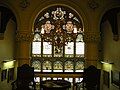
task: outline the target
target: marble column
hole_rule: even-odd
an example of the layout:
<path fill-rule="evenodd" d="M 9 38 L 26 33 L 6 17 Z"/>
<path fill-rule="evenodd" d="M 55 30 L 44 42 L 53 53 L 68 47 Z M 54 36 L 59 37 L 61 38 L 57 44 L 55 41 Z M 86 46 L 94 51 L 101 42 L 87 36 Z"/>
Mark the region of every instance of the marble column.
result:
<path fill-rule="evenodd" d="M 14 52 L 16 52 L 15 56 L 16 54 L 16 59 L 18 62 L 18 66 L 20 66 L 24 64 L 30 64 L 30 58 L 31 48 L 30 50 L 31 46 L 31 42 L 33 39 L 33 37 L 32 33 L 24 31 L 20 31 L 16 33 L 16 51 Z"/>
<path fill-rule="evenodd" d="M 100 39 L 100 34 L 97 32 L 86 32 L 84 36 L 85 48 L 85 67 L 87 67 L 91 65 L 97 66 L 98 61 L 99 57 L 97 56 L 99 56 L 98 53 L 99 55 L 98 50 L 99 52 L 98 46 Z"/>

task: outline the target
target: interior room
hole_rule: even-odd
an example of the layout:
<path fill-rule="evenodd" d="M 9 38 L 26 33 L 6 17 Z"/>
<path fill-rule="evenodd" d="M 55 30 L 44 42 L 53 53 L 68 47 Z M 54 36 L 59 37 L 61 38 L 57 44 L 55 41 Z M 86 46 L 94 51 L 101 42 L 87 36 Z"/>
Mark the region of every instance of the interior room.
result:
<path fill-rule="evenodd" d="M 31 75 L 34 83 L 30 86 L 33 88 L 28 90 L 55 90 L 53 89 L 46 89 L 48 83 L 59 90 L 119 90 L 120 88 L 120 54 L 120 0 L 0 0 L 0 90 L 14 90 L 16 83 L 18 84 L 20 77 L 27 73 L 27 79 Z M 91 84 L 86 83 L 90 80 L 86 79 L 87 73 L 87 69 L 89 73 L 90 72 L 92 77 L 90 77 L 93 82 L 96 77 L 99 77 L 96 80 L 96 84 L 93 88 Z M 30 73 L 28 68 L 32 68 L 30 70 L 34 72 L 31 74 Z M 97 72 L 97 76 L 96 75 L 95 71 Z"/>

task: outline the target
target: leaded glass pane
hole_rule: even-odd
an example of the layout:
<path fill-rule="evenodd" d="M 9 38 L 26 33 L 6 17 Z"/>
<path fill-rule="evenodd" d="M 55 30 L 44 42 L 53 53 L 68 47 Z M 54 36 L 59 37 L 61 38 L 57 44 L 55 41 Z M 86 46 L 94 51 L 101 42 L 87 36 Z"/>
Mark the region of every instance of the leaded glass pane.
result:
<path fill-rule="evenodd" d="M 34 26 L 34 37 L 32 45 L 32 57 L 40 59 L 41 57 L 42 59 L 40 60 L 41 64 L 42 68 L 41 68 L 43 72 L 63 72 L 63 67 L 65 72 L 72 72 L 75 70 L 77 71 L 75 72 L 80 72 L 81 68 L 78 68 L 80 64 L 78 62 L 75 64 L 74 61 L 78 57 L 84 57 L 84 50 L 83 33 L 84 33 L 83 28 L 82 22 L 76 12 L 67 7 L 57 5 L 59 6 L 53 6 L 46 9 L 41 13 L 38 16 L 35 21 Z M 70 78 L 66 78 L 70 81 L 72 81 L 72 79 Z M 50 59 L 50 58 L 52 58 L 52 63 Z M 73 60 L 69 59 L 72 58 L 73 58 Z M 67 57 L 67 61 L 65 60 Z M 47 81 L 47 78 L 43 78 L 46 79 Z M 47 58 L 47 62 L 46 60 Z M 73 65 L 77 65 L 75 66 Z M 66 66 L 63 66 L 64 65 Z"/>
<path fill-rule="evenodd" d="M 83 42 L 83 35 L 82 34 L 78 34 L 77 39 L 76 37 L 76 42 Z"/>
<path fill-rule="evenodd" d="M 75 72 L 83 72 L 84 68 L 84 62 L 82 61 L 77 61 L 76 64 L 75 68 Z"/>
<path fill-rule="evenodd" d="M 52 45 L 49 44 L 49 42 L 43 42 L 43 54 L 52 54 Z"/>
<path fill-rule="evenodd" d="M 53 70 L 54 68 L 53 72 L 63 72 L 63 66 L 61 61 L 56 61 L 55 63 L 54 61 Z"/>
<path fill-rule="evenodd" d="M 65 45 L 66 43 L 65 48 L 65 57 L 74 57 L 74 42 L 66 42 Z"/>
<path fill-rule="evenodd" d="M 62 57 L 63 55 L 63 47 L 55 46 L 54 47 L 54 57 Z"/>
<path fill-rule="evenodd" d="M 33 42 L 32 45 L 32 54 L 41 54 L 41 42 Z"/>
<path fill-rule="evenodd" d="M 82 58 L 84 55 L 84 42 L 76 42 L 76 55 L 81 55 Z"/>
<path fill-rule="evenodd" d="M 34 40 L 32 41 L 41 41 L 41 37 L 40 34 L 36 33 L 34 36 Z"/>
<path fill-rule="evenodd" d="M 68 42 L 65 47 L 65 54 L 74 54 L 74 42 Z"/>
<path fill-rule="evenodd" d="M 34 60 L 32 63 L 32 67 L 34 67 L 34 71 L 36 72 L 40 72 L 41 70 L 41 64 L 39 60 Z"/>
<path fill-rule="evenodd" d="M 43 72 L 51 72 L 52 70 L 52 63 L 49 61 L 44 61 L 42 66 L 43 68 Z"/>
<path fill-rule="evenodd" d="M 52 25 L 50 21 L 46 21 L 46 23 L 40 27 L 42 27 L 42 30 L 44 30 L 45 31 L 45 33 L 50 33 L 51 30 L 54 29 L 54 25 Z M 41 33 L 44 34 L 44 33 Z M 43 32 L 43 31 L 42 31 Z"/>
<path fill-rule="evenodd" d="M 66 61 L 65 64 L 65 72 L 73 72 L 73 67 L 74 69 L 73 65 L 73 62 L 71 61 Z"/>

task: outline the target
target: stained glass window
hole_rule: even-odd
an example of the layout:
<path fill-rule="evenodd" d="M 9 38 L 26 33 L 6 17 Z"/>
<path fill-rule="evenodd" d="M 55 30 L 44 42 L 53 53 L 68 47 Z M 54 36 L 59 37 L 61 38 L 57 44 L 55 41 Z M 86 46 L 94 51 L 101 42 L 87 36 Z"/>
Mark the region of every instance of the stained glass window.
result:
<path fill-rule="evenodd" d="M 72 54 L 73 56 L 74 52 L 74 43 L 72 42 L 68 42 L 65 47 L 65 54 Z"/>
<path fill-rule="evenodd" d="M 53 72 L 63 72 L 63 65 L 61 61 L 56 61 L 55 63 L 54 61 L 53 70 L 54 68 Z"/>
<path fill-rule="evenodd" d="M 66 61 L 65 64 L 65 72 L 73 72 L 73 68 L 74 66 L 72 61 Z"/>
<path fill-rule="evenodd" d="M 61 47 L 55 46 L 54 49 L 54 57 L 63 57 L 63 47 Z"/>
<path fill-rule="evenodd" d="M 76 54 L 83 55 L 84 53 L 84 42 L 76 42 Z"/>
<path fill-rule="evenodd" d="M 79 34 L 76 39 L 76 57 L 84 57 L 84 48 L 83 35 L 81 34 Z"/>
<path fill-rule="evenodd" d="M 35 53 L 42 55 L 43 57 L 52 57 L 52 53 L 54 57 L 64 57 L 64 54 L 62 53 L 65 53 L 65 57 L 74 57 L 74 54 L 78 55 L 82 54 L 83 56 L 84 52 L 84 44 L 80 45 L 82 44 L 79 42 L 83 42 L 83 29 L 82 22 L 78 15 L 77 16 L 76 12 L 66 7 L 62 6 L 54 6 L 50 8 L 48 9 L 50 10 L 46 9 L 42 12 L 44 13 L 39 14 L 35 22 L 34 28 L 35 30 L 35 34 L 36 40 L 33 41 L 42 41 L 38 43 L 42 45 L 34 44 L 33 45 L 33 54 L 37 54 Z M 41 51 L 42 50 L 43 50 L 42 53 L 40 53 Z M 45 55 L 48 54 L 50 54 L 49 55 Z M 75 50 L 76 52 L 73 51 Z M 76 47 L 76 51 L 75 49 Z M 39 50 L 40 48 L 41 50 Z M 77 46 L 74 46 L 75 45 Z M 50 55 L 51 54 L 51 56 Z"/>
<path fill-rule="evenodd" d="M 34 67 L 34 71 L 36 72 L 40 72 L 41 70 L 41 62 L 38 60 L 36 60 L 32 62 L 32 67 Z"/>
<path fill-rule="evenodd" d="M 33 41 L 32 44 L 32 56 L 38 56 L 38 58 L 41 54 L 41 37 L 39 33 L 37 32 L 39 32 L 38 29 L 39 28 L 36 28 Z"/>
<path fill-rule="evenodd" d="M 77 61 L 75 67 L 75 72 L 83 72 L 84 68 L 84 62 L 80 61 Z"/>
<path fill-rule="evenodd" d="M 49 61 L 44 61 L 43 64 L 43 72 L 51 72 L 52 70 L 52 63 Z"/>
<path fill-rule="evenodd" d="M 82 23 L 82 21 L 77 13 L 73 10 L 67 7 L 58 5 L 59 6 L 54 6 L 44 9 L 37 17 L 34 24 L 34 30 L 33 35 L 34 33 L 34 38 L 32 44 L 32 58 L 36 58 L 39 59 L 41 66 L 41 71 L 46 72 L 80 72 L 85 64 L 81 61 L 81 58 L 84 58 L 84 46 L 83 37 L 84 31 Z M 37 64 L 37 63 L 34 59 L 34 67 L 39 67 Z M 76 62 L 76 58 L 77 59 L 79 58 L 78 62 Z M 70 79 L 71 81 L 73 80 L 71 79 Z"/>
<path fill-rule="evenodd" d="M 43 42 L 43 54 L 52 54 L 52 45 L 49 44 L 49 42 Z"/>

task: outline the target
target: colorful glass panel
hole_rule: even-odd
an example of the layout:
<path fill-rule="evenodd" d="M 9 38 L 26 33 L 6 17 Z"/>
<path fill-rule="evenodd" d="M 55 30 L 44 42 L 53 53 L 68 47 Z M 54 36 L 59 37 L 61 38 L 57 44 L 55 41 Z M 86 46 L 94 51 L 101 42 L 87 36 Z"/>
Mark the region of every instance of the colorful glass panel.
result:
<path fill-rule="evenodd" d="M 43 72 L 51 72 L 52 70 L 52 63 L 49 61 L 44 61 L 43 64 Z"/>
<path fill-rule="evenodd" d="M 75 62 L 78 57 L 84 57 L 84 50 L 83 33 L 84 33 L 83 28 L 82 22 L 81 20 L 75 11 L 70 9 L 70 8 L 63 6 L 59 6 L 59 5 L 57 6 L 53 6 L 46 9 L 41 13 L 38 16 L 35 21 L 34 26 L 34 37 L 32 45 L 32 57 L 40 59 L 39 61 L 41 62 L 41 68 L 43 72 L 63 72 L 63 70 L 66 72 L 74 72 L 74 70 L 77 72 L 79 72 L 79 70 L 82 70 L 79 65 L 83 65 L 77 62 L 76 64 Z M 72 81 L 71 79 L 68 80 Z M 67 62 L 66 60 L 67 57 Z M 43 58 L 41 59 L 39 58 Z M 47 58 L 47 62 L 46 60 Z"/>
<path fill-rule="evenodd" d="M 65 64 L 65 72 L 73 72 L 73 70 L 74 66 L 72 61 L 66 61 Z"/>
<path fill-rule="evenodd" d="M 38 60 L 34 60 L 32 63 L 32 67 L 34 67 L 34 71 L 36 72 L 40 72 L 41 70 L 41 62 Z"/>
<path fill-rule="evenodd" d="M 49 42 L 43 42 L 43 54 L 52 54 L 52 45 L 49 44 Z"/>
<path fill-rule="evenodd" d="M 75 67 L 75 72 L 83 72 L 84 68 L 84 62 L 82 61 L 77 61 Z"/>
<path fill-rule="evenodd" d="M 68 42 L 65 47 L 65 54 L 74 54 L 74 42 Z"/>
<path fill-rule="evenodd" d="M 33 42 L 32 45 L 32 54 L 41 54 L 41 42 Z"/>
<path fill-rule="evenodd" d="M 63 66 L 61 61 L 56 61 L 55 63 L 54 61 L 53 70 L 54 68 L 53 72 L 63 72 Z"/>

